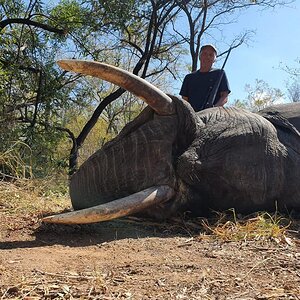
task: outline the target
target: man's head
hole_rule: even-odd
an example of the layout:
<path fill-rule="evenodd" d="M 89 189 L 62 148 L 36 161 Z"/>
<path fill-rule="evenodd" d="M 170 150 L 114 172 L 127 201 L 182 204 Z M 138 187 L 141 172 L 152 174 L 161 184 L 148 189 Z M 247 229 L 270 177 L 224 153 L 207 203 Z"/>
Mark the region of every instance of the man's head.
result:
<path fill-rule="evenodd" d="M 209 71 L 211 68 L 216 59 L 217 55 L 217 51 L 215 47 L 213 45 L 209 44 L 202 46 L 200 50 L 200 57 L 199 55 L 200 61 L 200 71 L 201 69 L 204 71 Z"/>
<path fill-rule="evenodd" d="M 215 46 L 211 44 L 206 44 L 202 46 L 200 50 L 200 55 L 201 53 L 204 49 L 205 49 L 209 48 L 213 50 L 214 51 L 216 56 L 217 56 L 217 50 Z"/>

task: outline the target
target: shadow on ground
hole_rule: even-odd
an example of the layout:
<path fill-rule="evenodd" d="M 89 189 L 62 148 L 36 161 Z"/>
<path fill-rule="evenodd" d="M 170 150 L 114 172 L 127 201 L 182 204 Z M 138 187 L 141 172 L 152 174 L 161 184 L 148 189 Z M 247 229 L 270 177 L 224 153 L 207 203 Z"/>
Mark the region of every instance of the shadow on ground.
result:
<path fill-rule="evenodd" d="M 72 247 L 82 247 L 100 244 L 116 240 L 125 239 L 138 239 L 148 237 L 162 237 L 183 236 L 192 236 L 191 228 L 189 228 L 182 223 L 182 224 L 170 222 L 171 223 L 157 223 L 146 220 L 137 219 L 133 220 L 127 218 L 93 224 L 77 225 L 66 225 L 41 223 L 34 228 L 29 229 L 28 235 L 30 238 L 24 236 L 24 240 L 16 240 L 9 239 L 5 241 L 0 241 L 0 249 L 29 248 L 56 245 L 62 245 Z"/>

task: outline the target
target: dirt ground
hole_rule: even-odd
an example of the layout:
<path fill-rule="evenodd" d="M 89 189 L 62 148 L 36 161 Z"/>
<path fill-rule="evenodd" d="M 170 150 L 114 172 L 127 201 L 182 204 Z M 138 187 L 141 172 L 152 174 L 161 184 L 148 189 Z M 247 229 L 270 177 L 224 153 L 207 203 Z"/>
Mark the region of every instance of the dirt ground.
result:
<path fill-rule="evenodd" d="M 195 222 L 175 221 L 160 224 L 141 219 L 129 218 L 91 225 L 62 226 L 41 223 L 41 216 L 37 214 L 8 213 L 4 205 L 0 206 L 0 299 L 160 299 L 300 299 L 300 222 L 295 221 L 286 233 L 286 238 L 282 240 L 270 239 L 265 240 L 257 239 L 227 242 L 203 234 L 203 227 Z"/>

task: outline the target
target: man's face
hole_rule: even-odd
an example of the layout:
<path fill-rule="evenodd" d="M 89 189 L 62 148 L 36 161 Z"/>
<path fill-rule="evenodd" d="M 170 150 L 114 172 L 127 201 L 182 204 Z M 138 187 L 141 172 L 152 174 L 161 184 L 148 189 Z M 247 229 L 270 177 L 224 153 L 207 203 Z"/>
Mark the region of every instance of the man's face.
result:
<path fill-rule="evenodd" d="M 207 66 L 211 67 L 215 61 L 216 57 L 216 54 L 212 47 L 206 47 L 201 51 L 200 56 L 200 62 L 202 66 Z"/>

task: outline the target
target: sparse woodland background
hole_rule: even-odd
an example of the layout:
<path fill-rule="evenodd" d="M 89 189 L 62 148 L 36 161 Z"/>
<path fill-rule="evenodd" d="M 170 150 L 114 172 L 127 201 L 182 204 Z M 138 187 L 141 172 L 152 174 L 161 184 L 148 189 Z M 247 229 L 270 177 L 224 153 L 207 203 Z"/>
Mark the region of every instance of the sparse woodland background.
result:
<path fill-rule="evenodd" d="M 239 46 L 250 41 L 252 31 L 241 32 L 234 40 L 225 41 L 220 38 L 227 25 L 241 12 L 254 5 L 259 6 L 263 9 L 278 9 L 294 1 L 242 1 L 214 0 L 194 1 L 138 0 L 117 1 L 87 0 L 40 1 L 0 0 L 0 7 L 0 147 L 0 178 L 6 180 L 12 180 L 20 178 L 46 178 L 50 176 L 67 178 L 68 174 L 72 174 L 83 161 L 110 139 L 117 135 L 119 131 L 143 109 L 144 104 L 133 96 L 122 89 L 97 79 L 69 73 L 59 68 L 55 61 L 62 58 L 92 60 L 108 63 L 125 69 L 151 82 L 166 92 L 172 93 L 172 87 L 180 84 L 185 74 L 197 69 L 200 46 L 207 38 L 214 39 L 214 43 L 223 45 L 220 60 L 232 48 L 239 52 Z M 246 86 L 248 94 L 247 99 L 233 99 L 232 105 L 243 107 L 254 111 L 271 104 L 282 96 L 283 92 L 274 87 L 270 87 L 263 79 L 257 79 L 256 86 Z M 296 57 L 295 66 L 285 66 L 281 71 L 291 73 L 291 80 L 288 84 L 286 92 L 290 101 L 299 101 L 300 90 L 299 81 L 300 71 L 299 62 Z"/>

